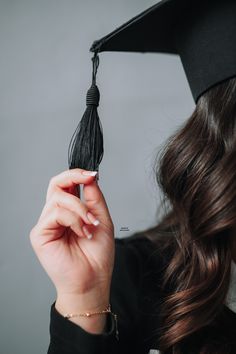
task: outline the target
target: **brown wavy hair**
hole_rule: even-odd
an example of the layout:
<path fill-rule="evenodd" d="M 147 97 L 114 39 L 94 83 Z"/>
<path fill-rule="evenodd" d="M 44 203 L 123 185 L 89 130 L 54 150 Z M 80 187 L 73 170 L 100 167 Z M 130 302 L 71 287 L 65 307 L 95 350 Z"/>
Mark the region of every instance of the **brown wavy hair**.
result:
<path fill-rule="evenodd" d="M 155 178 L 161 190 L 161 206 L 165 212 L 157 226 L 145 230 L 146 236 L 155 242 L 159 249 L 167 250 L 171 256 L 165 268 L 162 286 L 165 296 L 161 304 L 160 310 L 161 326 L 158 330 L 159 335 L 158 346 L 162 354 L 182 354 L 186 353 L 209 354 L 236 354 L 236 314 L 225 306 L 226 298 L 230 282 L 231 263 L 233 256 L 232 247 L 236 242 L 234 233 L 236 221 L 236 78 L 231 78 L 211 88 L 200 97 L 192 114 L 186 122 L 172 134 L 156 157 L 154 165 Z"/>

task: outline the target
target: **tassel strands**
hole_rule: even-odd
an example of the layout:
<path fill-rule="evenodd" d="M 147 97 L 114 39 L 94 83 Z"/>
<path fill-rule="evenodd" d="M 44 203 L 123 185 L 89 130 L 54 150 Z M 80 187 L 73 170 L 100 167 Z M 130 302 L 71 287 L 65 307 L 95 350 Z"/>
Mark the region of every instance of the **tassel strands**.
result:
<path fill-rule="evenodd" d="M 86 99 L 86 103 L 87 107 L 71 139 L 69 146 L 68 155 L 68 159 L 69 169 L 78 168 L 95 171 L 98 171 L 99 165 L 102 160 L 104 151 L 103 144 L 103 132 L 101 123 L 98 115 L 97 108 L 99 104 L 100 95 L 99 90 L 96 84 L 96 77 L 97 71 L 99 64 L 99 58 L 97 52 L 95 52 L 92 58 L 93 67 L 92 78 L 92 83 L 87 93 Z"/>

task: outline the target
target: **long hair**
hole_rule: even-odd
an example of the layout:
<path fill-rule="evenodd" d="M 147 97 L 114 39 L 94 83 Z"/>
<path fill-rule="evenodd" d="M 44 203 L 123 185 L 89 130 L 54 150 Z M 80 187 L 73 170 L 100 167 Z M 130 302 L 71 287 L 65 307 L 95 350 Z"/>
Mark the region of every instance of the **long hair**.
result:
<path fill-rule="evenodd" d="M 159 224 L 151 229 L 145 230 L 146 236 L 156 243 L 159 248 L 172 250 L 171 257 L 165 268 L 162 285 L 163 289 L 171 289 L 166 294 L 160 309 L 161 326 L 159 330 L 159 347 L 162 353 L 232 354 L 236 352 L 236 316 L 225 306 L 225 302 L 230 282 L 232 251 L 232 243 L 236 238 L 236 82 L 236 78 L 231 78 L 211 88 L 200 97 L 192 114 L 187 121 L 176 130 L 172 136 L 168 139 L 160 153 L 156 158 L 154 168 L 157 182 L 163 195 L 163 205 L 166 211 Z M 188 348 L 186 353 L 183 348 Z"/>

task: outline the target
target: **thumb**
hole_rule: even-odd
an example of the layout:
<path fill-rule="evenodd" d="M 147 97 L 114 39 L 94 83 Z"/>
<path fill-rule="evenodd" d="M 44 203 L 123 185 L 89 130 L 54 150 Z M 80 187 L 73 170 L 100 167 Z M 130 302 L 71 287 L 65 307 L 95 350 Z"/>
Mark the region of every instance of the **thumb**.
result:
<path fill-rule="evenodd" d="M 84 202 L 90 211 L 97 217 L 102 221 L 108 220 L 106 219 L 111 217 L 110 216 L 107 204 L 103 194 L 98 184 L 96 179 L 97 178 L 93 179 L 91 183 L 87 183 L 83 185 L 83 198 Z"/>

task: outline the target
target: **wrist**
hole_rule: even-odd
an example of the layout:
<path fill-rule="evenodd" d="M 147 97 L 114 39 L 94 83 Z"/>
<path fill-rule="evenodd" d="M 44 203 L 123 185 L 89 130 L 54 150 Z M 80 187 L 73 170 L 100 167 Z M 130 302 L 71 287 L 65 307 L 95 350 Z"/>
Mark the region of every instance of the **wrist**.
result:
<path fill-rule="evenodd" d="M 104 310 L 108 307 L 109 303 L 109 294 L 100 293 L 100 297 L 99 298 L 98 293 L 94 294 L 85 294 L 81 295 L 71 294 L 66 294 L 58 294 L 55 304 L 56 309 L 63 317 L 67 314 L 83 314 L 88 313 L 99 312 Z M 96 334 L 103 333 L 106 327 L 107 313 L 100 314 L 96 314 L 88 317 L 84 316 L 77 316 L 69 318 L 68 320 L 80 326 L 86 331 L 90 333 Z"/>
<path fill-rule="evenodd" d="M 57 293 L 57 296 L 55 306 L 61 313 L 83 313 L 101 311 L 105 309 L 109 305 L 110 295 L 109 291 L 101 291 L 96 289 L 96 291 L 83 294 L 67 293 Z"/>

